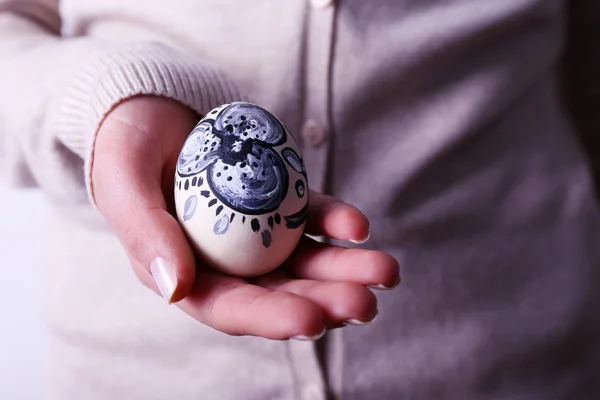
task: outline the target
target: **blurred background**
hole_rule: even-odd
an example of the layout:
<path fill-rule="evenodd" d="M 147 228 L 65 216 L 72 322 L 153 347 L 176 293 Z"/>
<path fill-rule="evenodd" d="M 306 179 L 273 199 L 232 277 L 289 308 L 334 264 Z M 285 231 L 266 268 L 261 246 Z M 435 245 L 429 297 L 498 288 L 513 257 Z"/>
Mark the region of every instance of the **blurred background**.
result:
<path fill-rule="evenodd" d="M 42 225 L 46 223 L 48 212 L 41 192 L 33 190 L 13 190 L 0 182 L 0 243 L 2 266 L 0 296 L 0 315 L 2 319 L 0 326 L 0 399 L 13 400 L 36 400 L 42 398 L 41 386 L 42 370 L 47 344 L 47 334 L 42 318 L 42 250 L 40 241 L 36 240 L 41 230 Z M 25 219 L 36 223 L 34 224 L 24 223 Z"/>

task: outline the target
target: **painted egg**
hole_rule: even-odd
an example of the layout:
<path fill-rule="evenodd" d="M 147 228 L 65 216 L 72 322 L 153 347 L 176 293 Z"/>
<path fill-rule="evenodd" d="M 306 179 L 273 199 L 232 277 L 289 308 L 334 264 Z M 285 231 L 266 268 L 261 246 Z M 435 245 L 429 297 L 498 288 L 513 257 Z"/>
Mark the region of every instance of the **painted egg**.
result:
<path fill-rule="evenodd" d="M 297 143 L 282 123 L 268 111 L 254 104 L 243 102 L 237 102 L 217 107 L 202 118 L 187 138 L 178 157 L 175 176 L 175 202 L 177 218 L 199 258 L 213 268 L 232 275 L 250 277 L 270 272 L 282 264 L 294 250 L 303 234 L 308 208 L 308 187 L 306 169 Z"/>

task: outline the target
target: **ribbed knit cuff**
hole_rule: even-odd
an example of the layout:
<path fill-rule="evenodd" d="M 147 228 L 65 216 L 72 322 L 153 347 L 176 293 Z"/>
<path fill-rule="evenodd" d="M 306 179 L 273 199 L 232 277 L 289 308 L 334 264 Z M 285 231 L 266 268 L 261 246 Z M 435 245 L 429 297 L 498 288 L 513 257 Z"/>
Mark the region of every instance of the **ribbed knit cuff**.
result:
<path fill-rule="evenodd" d="M 58 110 L 57 120 L 53 127 L 56 131 L 55 135 L 72 151 L 84 159 L 84 168 L 86 187 L 92 207 L 96 207 L 91 178 L 95 140 L 98 129 L 106 115 L 118 104 L 128 98 L 139 95 L 153 95 L 166 97 L 178 101 L 203 115 L 216 106 L 241 99 L 239 91 L 229 78 L 218 68 L 195 57 L 172 49 L 157 43 L 148 43 L 140 45 L 115 48 L 97 53 L 90 61 L 85 63 L 69 86 Z"/>

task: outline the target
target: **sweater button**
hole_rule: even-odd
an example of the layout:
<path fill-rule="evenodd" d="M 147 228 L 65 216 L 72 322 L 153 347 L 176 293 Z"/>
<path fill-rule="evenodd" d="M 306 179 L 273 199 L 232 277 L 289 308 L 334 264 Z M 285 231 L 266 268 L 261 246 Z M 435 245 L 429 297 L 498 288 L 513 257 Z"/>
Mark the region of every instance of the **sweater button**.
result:
<path fill-rule="evenodd" d="M 310 4 L 315 8 L 324 8 L 329 6 L 333 4 L 333 0 L 310 0 Z"/>
<path fill-rule="evenodd" d="M 322 145 L 327 139 L 327 135 L 325 131 L 321 125 L 314 120 L 306 121 L 302 130 L 302 136 L 306 143 L 311 146 L 316 148 Z"/>

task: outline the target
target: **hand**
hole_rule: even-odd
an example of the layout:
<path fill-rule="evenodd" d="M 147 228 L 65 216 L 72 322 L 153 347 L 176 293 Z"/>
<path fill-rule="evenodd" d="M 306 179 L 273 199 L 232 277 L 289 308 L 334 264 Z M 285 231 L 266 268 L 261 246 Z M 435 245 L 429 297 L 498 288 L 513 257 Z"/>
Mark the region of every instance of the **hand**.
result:
<path fill-rule="evenodd" d="M 174 218 L 173 187 L 176 160 L 182 145 L 200 117 L 189 109 L 174 101 L 155 97 L 136 97 L 122 103 L 109 113 L 98 132 L 94 153 L 92 173 L 93 192 L 98 208 L 120 240 L 127 252 L 133 268 L 140 281 L 198 321 L 230 335 L 251 335 L 280 340 L 291 338 L 306 339 L 317 338 L 328 329 L 340 327 L 346 324 L 371 321 L 377 314 L 376 296 L 365 286 L 394 287 L 399 283 L 399 269 L 397 261 L 385 253 L 321 244 L 305 236 L 294 253 L 282 267 L 267 275 L 250 280 L 225 275 L 198 264 L 178 221 Z M 344 240 L 362 240 L 368 237 L 368 220 L 358 209 L 337 199 L 311 192 L 306 233 Z"/>

